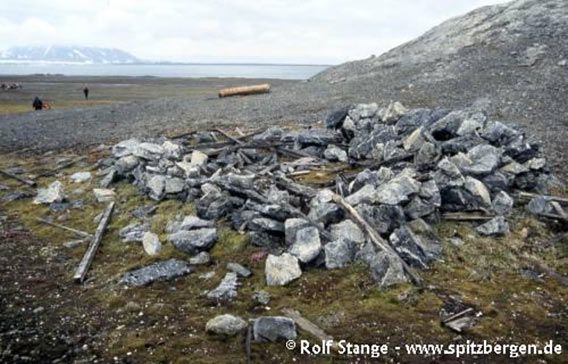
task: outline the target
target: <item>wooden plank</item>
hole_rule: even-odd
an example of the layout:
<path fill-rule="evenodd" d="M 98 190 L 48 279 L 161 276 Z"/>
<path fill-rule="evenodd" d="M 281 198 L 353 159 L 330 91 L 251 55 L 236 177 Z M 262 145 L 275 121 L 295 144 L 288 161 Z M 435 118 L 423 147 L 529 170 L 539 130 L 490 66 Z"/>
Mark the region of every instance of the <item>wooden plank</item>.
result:
<path fill-rule="evenodd" d="M 539 195 L 534 193 L 524 192 L 522 191 L 517 194 L 519 198 L 522 198 L 531 199 L 535 197 L 543 197 L 550 201 L 555 201 L 561 203 L 568 203 L 568 198 L 558 197 L 559 196 L 543 195 Z"/>
<path fill-rule="evenodd" d="M 98 226 L 94 236 L 90 244 L 73 277 L 76 282 L 82 283 L 86 276 L 88 270 L 95 256 L 103 236 L 111 217 L 114 208 L 115 202 L 113 201 L 108 204 L 104 212 L 100 222 Z"/>
<path fill-rule="evenodd" d="M 301 315 L 298 311 L 289 308 L 285 308 L 281 310 L 285 315 L 292 319 L 301 329 L 309 333 L 316 338 L 323 341 L 333 341 L 333 337 L 329 335 L 316 325 L 310 321 L 303 317 Z"/>
<path fill-rule="evenodd" d="M 246 144 L 244 142 L 232 136 L 221 129 L 219 128 L 217 128 L 214 130 L 220 133 L 228 139 L 236 143 L 237 144 L 242 145 Z"/>
<path fill-rule="evenodd" d="M 419 286 L 423 285 L 423 282 L 419 275 L 406 263 L 390 245 L 390 244 L 383 239 L 361 215 L 342 197 L 337 194 L 332 194 L 332 200 L 340 206 L 347 214 L 351 216 L 351 219 L 361 227 L 366 233 L 366 234 L 377 247 L 384 251 L 392 257 L 400 262 L 404 270 L 408 275 L 413 283 Z"/>
<path fill-rule="evenodd" d="M 37 217 L 36 220 L 47 225 L 48 225 L 64 230 L 71 232 L 81 237 L 86 238 L 91 238 L 94 236 L 93 235 L 83 231 L 72 228 L 56 223 L 49 221 L 45 219 Z"/>
<path fill-rule="evenodd" d="M 496 216 L 488 215 L 471 214 L 467 213 L 446 213 L 441 215 L 442 219 L 450 221 L 487 221 L 492 219 Z"/>
<path fill-rule="evenodd" d="M 11 178 L 20 182 L 31 187 L 35 187 L 36 186 L 36 182 L 31 180 L 22 178 L 16 175 L 0 169 L 0 174 L 1 174 L 9 178 Z"/>
<path fill-rule="evenodd" d="M 259 84 L 261 85 L 256 85 L 236 87 L 221 89 L 218 94 L 220 98 L 224 97 L 235 96 L 243 96 L 247 95 L 256 94 L 266 93 L 270 92 L 270 84 Z"/>

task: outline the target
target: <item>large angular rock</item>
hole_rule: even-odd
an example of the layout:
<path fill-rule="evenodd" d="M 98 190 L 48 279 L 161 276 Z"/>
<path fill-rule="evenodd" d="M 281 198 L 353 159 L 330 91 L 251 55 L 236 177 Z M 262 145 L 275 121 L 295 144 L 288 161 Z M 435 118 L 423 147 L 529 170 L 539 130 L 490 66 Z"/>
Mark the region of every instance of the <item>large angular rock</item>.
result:
<path fill-rule="evenodd" d="M 196 205 L 197 214 L 200 218 L 208 220 L 214 220 L 219 219 L 230 213 L 234 208 L 233 204 L 231 200 L 226 194 L 220 193 L 209 193 L 200 198 L 197 202 Z"/>
<path fill-rule="evenodd" d="M 209 253 L 204 251 L 203 251 L 189 259 L 189 263 L 192 265 L 206 265 L 210 263 L 211 263 L 211 257 Z"/>
<path fill-rule="evenodd" d="M 358 104 L 354 106 L 356 107 L 351 108 L 348 112 L 349 117 L 354 121 L 357 122 L 363 119 L 371 118 L 375 116 L 379 110 L 378 104 L 374 103 L 368 104 Z"/>
<path fill-rule="evenodd" d="M 262 231 L 274 234 L 279 233 L 284 233 L 285 228 L 283 223 L 272 219 L 262 217 L 258 217 L 251 220 L 248 225 L 249 230 L 258 231 Z"/>
<path fill-rule="evenodd" d="M 38 189 L 37 194 L 33 202 L 35 204 L 45 204 L 58 203 L 63 202 L 66 198 L 63 185 L 60 181 L 54 181 L 45 189 Z"/>
<path fill-rule="evenodd" d="M 363 159 L 370 158 L 374 148 L 377 144 L 386 142 L 397 139 L 397 135 L 394 127 L 380 124 L 379 123 L 371 133 L 366 132 L 358 134 L 351 140 L 348 155 L 356 159 Z"/>
<path fill-rule="evenodd" d="M 289 250 L 290 254 L 296 256 L 300 261 L 304 263 L 308 263 L 314 260 L 318 256 L 321 251 L 322 247 L 318 229 L 314 227 L 307 227 L 299 230 L 296 234 L 296 240 L 292 245 Z"/>
<path fill-rule="evenodd" d="M 153 143 L 144 142 L 139 144 L 134 150 L 132 154 L 140 158 L 151 161 L 156 161 L 160 159 L 164 153 L 164 150 L 162 146 L 157 144 Z"/>
<path fill-rule="evenodd" d="M 493 200 L 493 209 L 497 215 L 501 215 L 505 216 L 510 214 L 513 208 L 514 202 L 513 198 L 509 196 L 506 192 L 502 191 L 496 194 Z"/>
<path fill-rule="evenodd" d="M 348 160 L 347 152 L 340 148 L 335 145 L 331 144 L 325 149 L 324 154 L 323 154 L 326 159 L 333 162 L 347 162 Z"/>
<path fill-rule="evenodd" d="M 393 124 L 397 122 L 400 118 L 408 112 L 408 109 L 403 106 L 400 102 L 396 101 L 390 103 L 385 111 L 379 115 L 382 121 L 388 124 Z"/>
<path fill-rule="evenodd" d="M 330 233 L 334 240 L 338 240 L 343 239 L 347 239 L 358 244 L 362 244 L 366 241 L 364 233 L 361 230 L 358 225 L 351 220 L 348 219 L 338 223 L 330 226 Z"/>
<path fill-rule="evenodd" d="M 254 320 L 253 329 L 253 337 L 255 342 L 274 342 L 292 340 L 297 337 L 295 322 L 291 318 L 280 316 L 267 316 L 263 317 L 260 317 Z"/>
<path fill-rule="evenodd" d="M 153 199 L 158 201 L 162 199 L 165 193 L 166 181 L 166 177 L 162 175 L 155 175 L 150 177 L 146 185 L 149 193 L 149 197 Z"/>
<path fill-rule="evenodd" d="M 193 230 L 203 228 L 209 228 L 214 227 L 214 221 L 210 220 L 205 220 L 200 218 L 196 216 L 190 215 L 191 216 L 186 216 L 181 223 L 180 228 L 180 229 L 185 230 Z"/>
<path fill-rule="evenodd" d="M 296 235 L 298 231 L 304 228 L 312 226 L 307 220 L 300 218 L 291 218 L 286 220 L 284 224 L 285 230 L 285 241 L 288 246 L 292 245 L 296 240 Z"/>
<path fill-rule="evenodd" d="M 183 179 L 175 177 L 166 177 L 165 180 L 164 193 L 168 195 L 173 194 L 178 194 L 183 192 L 185 188 L 185 182 Z"/>
<path fill-rule="evenodd" d="M 137 139 L 133 138 L 132 139 L 124 140 L 117 144 L 112 147 L 112 153 L 115 158 L 120 158 L 129 155 L 133 154 L 134 152 L 138 147 L 140 143 L 141 142 Z"/>
<path fill-rule="evenodd" d="M 311 219 L 317 222 L 320 222 L 326 225 L 330 223 L 337 222 L 341 220 L 343 216 L 343 212 L 339 206 L 332 202 L 332 198 L 333 192 L 329 190 L 325 189 L 326 190 L 320 190 L 315 197 L 311 200 L 310 205 L 310 210 L 308 216 Z"/>
<path fill-rule="evenodd" d="M 245 267 L 240 264 L 234 262 L 230 262 L 228 263 L 227 264 L 227 269 L 231 271 L 244 278 L 251 277 L 252 273 L 249 269 Z"/>
<path fill-rule="evenodd" d="M 142 243 L 144 250 L 148 255 L 153 256 L 157 255 L 159 254 L 161 250 L 161 246 L 162 246 L 158 236 L 155 234 L 151 232 L 145 232 L 142 238 Z"/>
<path fill-rule="evenodd" d="M 224 314 L 215 317 L 207 322 L 206 327 L 206 331 L 209 333 L 225 336 L 234 336 L 246 329 L 248 325 L 246 321 L 239 317 L 228 314 Z"/>
<path fill-rule="evenodd" d="M 192 153 L 190 158 L 190 162 L 191 166 L 197 167 L 201 167 L 207 164 L 208 158 L 208 156 L 204 153 L 200 151 L 196 150 L 195 149 Z"/>
<path fill-rule="evenodd" d="M 388 287 L 394 285 L 408 282 L 408 279 L 405 274 L 404 269 L 400 261 L 389 255 L 385 252 L 378 252 L 373 258 L 369 265 L 371 276 L 376 283 L 381 287 Z"/>
<path fill-rule="evenodd" d="M 304 146 L 313 145 L 326 146 L 334 143 L 340 139 L 340 138 L 336 132 L 328 129 L 316 129 L 314 128 L 301 131 L 298 135 L 297 139 L 300 144 Z"/>
<path fill-rule="evenodd" d="M 178 250 L 190 254 L 196 254 L 201 251 L 208 250 L 217 242 L 218 237 L 216 228 L 203 228 L 201 229 L 188 231 L 182 230 L 169 235 L 168 238 Z"/>
<path fill-rule="evenodd" d="M 490 174 L 499 166 L 500 161 L 502 153 L 500 150 L 493 146 L 489 145 L 477 145 L 468 151 L 467 155 L 472 162 L 471 166 L 467 167 L 466 173 L 471 174 L 477 176 L 482 176 Z"/>
<path fill-rule="evenodd" d="M 331 129 L 337 129 L 342 127 L 343 122 L 347 116 L 350 108 L 350 106 L 346 106 L 348 107 L 343 107 L 336 110 L 335 110 L 328 115 L 325 120 L 325 124 L 326 128 Z"/>
<path fill-rule="evenodd" d="M 371 184 L 367 184 L 359 189 L 357 191 L 346 197 L 346 202 L 353 206 L 358 205 L 362 203 L 367 203 L 371 204 L 375 202 L 376 196 L 376 191 L 375 187 Z"/>
<path fill-rule="evenodd" d="M 480 207 L 489 208 L 493 205 L 492 204 L 490 193 L 486 186 L 480 181 L 467 175 L 464 187 L 471 195 L 476 201 Z"/>
<path fill-rule="evenodd" d="M 390 205 L 382 205 L 376 206 L 365 204 L 361 204 L 355 208 L 360 215 L 375 228 L 375 230 L 381 234 L 387 234 L 402 224 L 406 221 L 404 210 L 400 206 Z"/>
<path fill-rule="evenodd" d="M 342 268 L 346 266 L 354 260 L 357 249 L 356 244 L 352 241 L 348 239 L 344 238 L 339 239 L 328 243 L 324 246 L 325 254 L 325 265 L 327 269 L 333 269 Z"/>
<path fill-rule="evenodd" d="M 408 201 L 410 196 L 419 192 L 420 191 L 421 183 L 410 177 L 402 175 L 394 178 L 387 183 L 378 187 L 375 196 L 375 201 L 382 204 L 395 205 Z"/>
<path fill-rule="evenodd" d="M 450 187 L 457 187 L 461 186 L 465 183 L 465 179 L 457 166 L 451 162 L 448 158 L 444 158 L 438 163 L 437 168 L 433 175 L 434 179 L 440 190 Z"/>
<path fill-rule="evenodd" d="M 288 253 L 283 253 L 282 255 L 278 256 L 270 254 L 267 258 L 265 264 L 265 273 L 267 286 L 283 286 L 300 277 L 302 273 L 299 264 L 298 259 L 294 256 Z"/>
<path fill-rule="evenodd" d="M 509 231 L 509 225 L 503 216 L 497 216 L 491 220 L 477 227 L 476 230 L 480 235 L 487 236 L 499 236 L 506 235 Z"/>
<path fill-rule="evenodd" d="M 431 239 L 423 238 L 416 234 L 407 226 L 403 226 L 396 230 L 390 235 L 389 239 L 392 246 L 409 265 L 419 268 L 427 268 L 430 262 L 438 257 L 441 253 L 441 246 L 438 241 Z"/>
<path fill-rule="evenodd" d="M 422 136 L 423 130 L 422 128 L 418 128 L 412 132 L 403 142 L 403 146 L 406 151 L 415 152 L 417 152 L 423 145 L 426 141 L 423 135 Z"/>
<path fill-rule="evenodd" d="M 236 297 L 237 295 L 238 279 L 237 274 L 233 272 L 228 272 L 218 286 L 212 290 L 207 293 L 207 298 L 218 301 L 227 301 L 232 299 Z"/>
<path fill-rule="evenodd" d="M 190 273 L 194 270 L 186 263 L 176 259 L 172 259 L 160 262 L 135 270 L 125 273 L 118 283 L 133 287 L 145 286 L 156 281 L 170 280 Z"/>
<path fill-rule="evenodd" d="M 139 158 L 133 155 L 129 155 L 122 157 L 115 162 L 114 167 L 118 174 L 122 176 L 124 176 L 128 173 L 134 170 L 139 164 Z"/>
<path fill-rule="evenodd" d="M 182 158 L 183 151 L 183 147 L 180 145 L 168 140 L 167 140 L 162 143 L 162 148 L 164 152 L 163 154 L 165 158 L 172 160 L 178 160 Z"/>
<path fill-rule="evenodd" d="M 508 144 L 515 138 L 520 134 L 516 129 L 511 128 L 500 122 L 496 121 L 497 122 L 489 122 L 480 135 L 483 138 L 490 142 L 493 145 L 498 147 L 503 146 Z"/>

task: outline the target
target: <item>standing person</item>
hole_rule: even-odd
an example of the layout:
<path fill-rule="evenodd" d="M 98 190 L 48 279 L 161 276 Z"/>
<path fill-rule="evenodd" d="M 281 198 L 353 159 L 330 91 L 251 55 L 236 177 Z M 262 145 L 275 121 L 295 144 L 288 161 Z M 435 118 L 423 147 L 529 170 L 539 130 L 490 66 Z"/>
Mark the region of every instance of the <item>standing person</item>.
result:
<path fill-rule="evenodd" d="M 37 110 L 42 110 L 43 106 L 43 102 L 41 100 L 37 95 L 33 101 L 32 105 L 34 109 L 34 110 L 39 111 Z"/>
<path fill-rule="evenodd" d="M 86 100 L 87 99 L 88 99 L 89 94 L 89 90 L 87 86 L 85 86 L 83 90 L 83 92 Z"/>

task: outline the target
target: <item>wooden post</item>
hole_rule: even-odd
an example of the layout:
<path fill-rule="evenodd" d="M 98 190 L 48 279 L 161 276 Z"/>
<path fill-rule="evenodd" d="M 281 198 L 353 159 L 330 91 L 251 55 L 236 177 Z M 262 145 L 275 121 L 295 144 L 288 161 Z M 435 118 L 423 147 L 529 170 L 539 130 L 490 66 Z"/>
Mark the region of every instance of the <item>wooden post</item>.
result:
<path fill-rule="evenodd" d="M 289 308 L 285 308 L 281 310 L 285 315 L 292 319 L 300 328 L 314 336 L 316 338 L 323 341 L 332 341 L 333 337 L 329 335 L 316 325 L 310 321 L 301 316 L 301 314 L 297 311 Z M 338 345 L 335 343 L 331 346 L 334 348 Z"/>
<path fill-rule="evenodd" d="M 37 183 L 31 180 L 25 179 L 8 172 L 4 171 L 5 170 L 0 170 L 0 174 L 4 175 L 5 176 L 16 180 L 31 187 L 35 187 Z"/>
<path fill-rule="evenodd" d="M 103 236 L 112 214 L 115 203 L 114 201 L 109 203 L 104 212 L 100 222 L 93 238 L 73 277 L 76 282 L 81 283 L 84 281 L 87 272 L 95 256 Z"/>
<path fill-rule="evenodd" d="M 221 89 L 219 92 L 219 97 L 225 97 L 241 95 L 243 96 L 246 95 L 266 93 L 270 92 L 270 84 L 261 84 L 259 85 L 246 86 Z"/>
<path fill-rule="evenodd" d="M 71 232 L 81 237 L 86 238 L 91 238 L 94 236 L 93 235 L 80 230 L 74 229 L 63 225 L 48 221 L 48 220 L 41 218 L 37 218 L 37 221 L 41 222 L 48 225 L 64 230 Z"/>
<path fill-rule="evenodd" d="M 400 262 L 404 270 L 409 276 L 414 284 L 421 286 L 422 284 L 422 280 L 418 275 L 398 254 L 371 226 L 355 209 L 340 196 L 336 194 L 332 194 L 332 200 L 340 206 L 367 234 L 371 241 L 379 248 Z"/>

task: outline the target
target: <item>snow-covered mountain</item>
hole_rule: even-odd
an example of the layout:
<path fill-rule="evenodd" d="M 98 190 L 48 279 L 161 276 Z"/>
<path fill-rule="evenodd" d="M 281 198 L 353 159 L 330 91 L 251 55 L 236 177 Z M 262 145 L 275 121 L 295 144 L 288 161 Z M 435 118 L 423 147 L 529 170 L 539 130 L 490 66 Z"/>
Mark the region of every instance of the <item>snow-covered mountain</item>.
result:
<path fill-rule="evenodd" d="M 118 49 L 74 46 L 20 46 L 10 48 L 4 51 L 0 51 L 0 61 L 28 62 L 64 62 L 96 64 L 134 63 L 139 61 L 136 57 L 124 51 Z"/>

